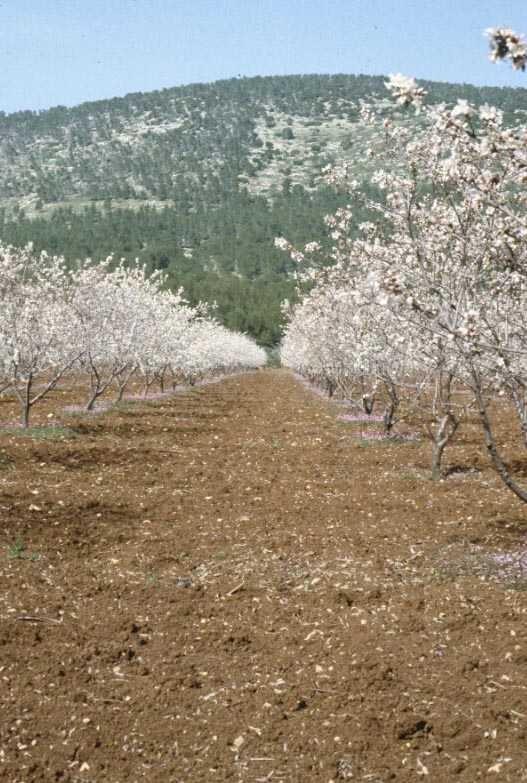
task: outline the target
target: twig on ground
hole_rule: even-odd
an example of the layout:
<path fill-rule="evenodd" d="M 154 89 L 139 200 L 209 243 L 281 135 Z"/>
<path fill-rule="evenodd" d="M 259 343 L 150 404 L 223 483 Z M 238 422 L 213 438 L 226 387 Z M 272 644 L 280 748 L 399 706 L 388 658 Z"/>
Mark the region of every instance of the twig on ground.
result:
<path fill-rule="evenodd" d="M 242 582 L 237 585 L 228 592 L 226 593 L 226 597 L 230 597 L 237 593 L 238 592 L 244 587 L 245 583 L 243 580 Z"/>

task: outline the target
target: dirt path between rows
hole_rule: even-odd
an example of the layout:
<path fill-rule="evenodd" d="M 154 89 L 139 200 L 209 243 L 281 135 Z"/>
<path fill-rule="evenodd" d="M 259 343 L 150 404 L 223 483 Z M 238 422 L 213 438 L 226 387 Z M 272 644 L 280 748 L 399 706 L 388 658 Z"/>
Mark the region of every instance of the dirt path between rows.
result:
<path fill-rule="evenodd" d="M 55 443 L 0 436 L 0 781 L 196 783 L 200 781 L 371 781 L 527 781 L 527 594 L 522 585 L 502 582 L 481 566 L 485 551 L 512 550 L 526 531 L 523 508 L 501 488 L 490 470 L 433 485 L 421 477 L 427 461 L 427 446 L 361 444 L 328 403 L 314 397 L 285 371 L 265 371 L 229 379 L 155 404 L 126 406 L 103 416 L 72 420 L 77 437 Z M 460 462 L 477 447 L 467 438 L 454 454 Z"/>

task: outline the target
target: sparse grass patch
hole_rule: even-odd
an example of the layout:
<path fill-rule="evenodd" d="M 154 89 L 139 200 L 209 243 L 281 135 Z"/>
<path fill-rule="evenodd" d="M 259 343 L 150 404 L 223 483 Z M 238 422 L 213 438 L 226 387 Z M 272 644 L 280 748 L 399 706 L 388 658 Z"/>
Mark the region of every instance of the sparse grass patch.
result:
<path fill-rule="evenodd" d="M 149 588 L 153 588 L 154 587 L 158 584 L 159 580 L 159 579 L 158 575 L 152 572 L 145 574 L 145 586 Z"/>
<path fill-rule="evenodd" d="M 4 471 L 9 470 L 14 468 L 15 464 L 13 459 L 9 455 L 4 452 L 0 452 L 0 471 Z"/>
<path fill-rule="evenodd" d="M 137 412 L 137 401 L 124 400 L 117 402 L 113 405 L 113 409 L 119 412 L 131 412 L 129 411 Z"/>
<path fill-rule="evenodd" d="M 411 446 L 415 447 L 421 445 L 420 441 L 398 437 L 397 436 L 387 438 L 383 437 L 375 438 L 362 437 L 358 436 L 352 440 L 359 448 L 382 447 L 399 447 L 403 446 L 407 447 Z"/>
<path fill-rule="evenodd" d="M 8 435 L 29 438 L 36 440 L 61 440 L 74 438 L 79 435 L 76 431 L 68 427 L 57 425 L 37 427 L 36 426 L 27 428 L 11 427 L 3 428 L 0 432 Z"/>
<path fill-rule="evenodd" d="M 429 479 L 429 476 L 420 471 L 411 468 L 407 468 L 397 473 L 397 477 L 402 480 L 409 480 L 407 481 L 416 480 L 421 481 Z"/>

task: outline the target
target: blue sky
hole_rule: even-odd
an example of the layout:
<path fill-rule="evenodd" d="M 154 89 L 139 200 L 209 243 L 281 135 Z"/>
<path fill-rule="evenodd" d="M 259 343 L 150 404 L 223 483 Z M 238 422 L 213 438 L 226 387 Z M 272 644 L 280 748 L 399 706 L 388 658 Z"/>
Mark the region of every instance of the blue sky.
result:
<path fill-rule="evenodd" d="M 66 105 L 193 82 L 242 76 L 297 73 L 399 73 L 437 80 L 527 87 L 527 74 L 516 74 L 506 65 L 494 66 L 487 60 L 487 44 L 482 34 L 485 27 L 503 25 L 527 34 L 527 0 L 297 0 L 90 0 L 0 0 L 0 109 L 9 112 L 25 109 L 41 109 L 60 104 Z"/>

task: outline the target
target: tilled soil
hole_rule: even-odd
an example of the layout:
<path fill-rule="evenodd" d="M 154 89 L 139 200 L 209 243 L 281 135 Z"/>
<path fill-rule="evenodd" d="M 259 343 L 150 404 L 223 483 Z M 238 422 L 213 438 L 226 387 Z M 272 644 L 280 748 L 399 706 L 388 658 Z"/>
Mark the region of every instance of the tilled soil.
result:
<path fill-rule="evenodd" d="M 527 781 L 527 598 L 524 581 L 490 567 L 489 555 L 517 551 L 527 531 L 524 507 L 498 483 L 469 428 L 449 454 L 454 468 L 449 479 L 435 484 L 425 479 L 429 446 L 412 443 L 367 443 L 356 438 L 357 426 L 337 421 L 338 408 L 311 395 L 285 371 L 265 371 L 233 378 L 149 405 L 137 403 L 97 416 L 68 420 L 77 437 L 52 442 L 0 433 L 0 777 L 10 782 L 52 781 L 193 783 L 199 781 L 371 781 Z"/>

